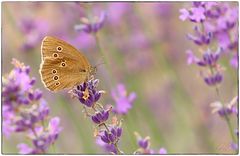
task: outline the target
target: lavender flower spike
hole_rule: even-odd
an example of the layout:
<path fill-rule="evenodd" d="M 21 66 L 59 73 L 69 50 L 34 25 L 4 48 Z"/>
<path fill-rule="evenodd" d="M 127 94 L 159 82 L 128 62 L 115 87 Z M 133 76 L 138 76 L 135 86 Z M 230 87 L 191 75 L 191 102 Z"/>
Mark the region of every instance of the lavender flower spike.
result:
<path fill-rule="evenodd" d="M 92 121 L 97 124 L 100 124 L 108 120 L 109 116 L 109 111 L 112 109 L 110 108 L 111 109 L 99 111 L 95 113 L 92 117 Z"/>
<path fill-rule="evenodd" d="M 104 91 L 99 91 L 96 89 L 99 82 L 99 80 L 97 79 L 90 79 L 90 80 L 79 85 L 70 91 L 74 97 L 77 97 L 81 103 L 88 107 L 92 107 L 100 98 L 102 93 L 104 93 Z"/>
<path fill-rule="evenodd" d="M 101 12 L 100 16 L 98 17 L 96 16 L 89 19 L 87 18 L 82 18 L 81 20 L 81 24 L 77 25 L 74 26 L 76 27 L 74 27 L 76 31 L 82 31 L 86 33 L 95 33 L 99 31 L 103 26 L 106 19 L 106 12 Z"/>
<path fill-rule="evenodd" d="M 29 77 L 30 67 L 25 65 L 14 59 L 12 62 L 15 67 L 5 78 L 4 76 L 2 97 L 3 99 L 3 107 L 2 111 L 3 115 L 3 133 L 9 137 L 11 133 L 25 133 L 29 137 L 33 147 L 30 147 L 29 145 L 22 143 L 17 146 L 20 154 L 42 154 L 46 153 L 50 145 L 54 143 L 58 137 L 59 132 L 60 133 L 61 129 L 59 126 L 60 120 L 58 117 L 50 118 L 49 125 L 48 127 L 44 127 L 43 122 L 47 122 L 49 118 L 49 114 L 50 110 L 46 102 L 42 97 L 42 92 L 38 89 L 34 89 L 33 86 L 35 79 Z"/>

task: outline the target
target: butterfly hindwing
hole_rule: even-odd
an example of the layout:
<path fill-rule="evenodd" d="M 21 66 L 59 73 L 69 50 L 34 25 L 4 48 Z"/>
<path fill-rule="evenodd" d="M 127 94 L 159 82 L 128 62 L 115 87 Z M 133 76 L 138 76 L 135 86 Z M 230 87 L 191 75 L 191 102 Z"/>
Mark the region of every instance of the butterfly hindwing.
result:
<path fill-rule="evenodd" d="M 56 91 L 61 90 L 65 88 L 70 88 L 85 81 L 87 77 L 87 72 L 83 72 L 82 69 L 70 66 L 69 65 L 67 59 L 61 58 L 46 58 L 42 63 L 40 72 L 41 78 L 47 88 L 53 91 Z"/>

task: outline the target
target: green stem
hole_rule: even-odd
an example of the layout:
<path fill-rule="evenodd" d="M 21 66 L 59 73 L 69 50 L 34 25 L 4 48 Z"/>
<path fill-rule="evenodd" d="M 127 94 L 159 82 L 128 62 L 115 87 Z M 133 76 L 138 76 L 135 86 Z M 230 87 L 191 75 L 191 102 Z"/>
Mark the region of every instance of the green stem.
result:
<path fill-rule="evenodd" d="M 55 144 L 54 143 L 51 145 L 53 153 L 56 153 Z"/>
<path fill-rule="evenodd" d="M 117 151 L 117 154 L 122 154 L 122 153 L 119 149 L 117 143 L 114 144 L 114 145 Z"/>
<path fill-rule="evenodd" d="M 93 35 L 95 39 L 96 45 L 97 48 L 100 53 L 100 54 L 104 61 L 104 65 L 105 64 L 107 69 L 108 69 L 110 80 L 111 78 L 111 83 L 112 81 L 114 85 L 115 84 L 113 76 L 112 69 L 110 65 L 109 61 L 103 51 L 101 47 L 101 46 L 98 35 L 99 34 L 95 33 Z"/>
<path fill-rule="evenodd" d="M 236 142 L 236 141 L 233 128 L 232 129 L 232 125 L 228 116 L 229 115 L 226 115 L 224 116 L 228 126 L 229 132 L 230 130 L 230 134 L 232 138 L 232 139 L 234 142 L 235 144 Z"/>
<path fill-rule="evenodd" d="M 97 48 L 104 60 L 104 62 L 107 66 L 109 69 L 109 63 L 101 47 L 98 35 L 96 34 L 98 33 L 94 33 L 94 36 Z"/>
<path fill-rule="evenodd" d="M 106 123 L 101 124 L 105 127 L 108 132 L 110 132 L 109 128 L 107 127 Z"/>
<path fill-rule="evenodd" d="M 236 141 L 234 134 L 234 131 L 232 125 L 228 116 L 227 113 L 224 113 L 224 119 L 226 120 L 229 131 L 231 137 L 233 142 L 235 143 Z M 224 107 L 223 101 L 221 99 L 220 92 L 218 86 L 216 85 L 215 87 L 216 93 L 218 97 L 218 100 L 219 98 L 221 105 L 222 103 L 222 107 Z M 211 74 L 214 74 L 213 68 L 211 66 L 210 68 Z"/>

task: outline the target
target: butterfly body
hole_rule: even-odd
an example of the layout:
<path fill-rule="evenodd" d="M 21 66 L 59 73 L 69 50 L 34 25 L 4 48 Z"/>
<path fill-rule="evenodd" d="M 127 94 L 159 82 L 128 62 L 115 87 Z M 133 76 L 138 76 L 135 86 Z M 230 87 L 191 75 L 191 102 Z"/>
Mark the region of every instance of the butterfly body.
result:
<path fill-rule="evenodd" d="M 41 78 L 46 88 L 47 88 L 52 91 L 58 91 L 67 88 L 71 88 L 76 85 L 80 84 L 89 79 L 91 75 L 94 75 L 96 71 L 96 67 L 92 67 L 85 56 L 71 45 L 61 40 L 54 37 L 53 37 L 48 36 L 43 39 L 41 49 L 42 58 L 42 62 L 40 66 L 40 72 Z"/>

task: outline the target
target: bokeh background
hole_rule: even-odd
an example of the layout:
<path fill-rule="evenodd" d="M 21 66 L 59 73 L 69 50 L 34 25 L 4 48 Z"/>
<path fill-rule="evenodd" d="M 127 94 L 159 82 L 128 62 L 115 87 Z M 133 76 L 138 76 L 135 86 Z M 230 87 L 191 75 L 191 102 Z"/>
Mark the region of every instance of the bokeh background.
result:
<path fill-rule="evenodd" d="M 11 60 L 15 58 L 31 66 L 31 75 L 37 78 L 36 86 L 44 92 L 44 96 L 51 108 L 51 116 L 60 116 L 63 129 L 56 143 L 56 152 L 64 154 L 76 154 L 87 153 L 92 154 L 103 153 L 102 149 L 96 145 L 93 133 L 94 127 L 89 119 L 85 118 L 82 112 L 82 106 L 77 99 L 72 99 L 66 91 L 53 93 L 45 89 L 40 79 L 39 68 L 41 61 L 40 47 L 42 38 L 47 35 L 59 37 L 70 43 L 83 52 L 93 66 L 103 60 L 98 50 L 93 35 L 75 31 L 73 26 L 80 23 L 80 18 L 89 15 L 98 15 L 102 11 L 106 11 L 107 17 L 103 27 L 98 33 L 100 43 L 111 68 L 109 69 L 104 65 L 99 65 L 96 78 L 100 79 L 99 89 L 103 89 L 107 92 L 101 100 L 102 103 L 115 105 L 110 93 L 112 89 L 119 83 L 124 83 L 129 93 L 134 91 L 138 96 L 133 103 L 133 107 L 126 115 L 119 117 L 123 119 L 123 134 L 119 147 L 126 153 L 130 154 L 138 148 L 136 139 L 133 133 L 137 131 L 143 136 L 151 136 L 151 148 L 158 150 L 162 146 L 171 154 L 228 153 L 232 153 L 229 144 L 231 140 L 226 123 L 216 114 L 212 114 L 209 104 L 217 99 L 214 89 L 206 85 L 199 74 L 199 68 L 195 66 L 188 66 L 186 62 L 186 50 L 197 48 L 194 44 L 186 39 L 186 34 L 192 31 L 192 24 L 188 22 L 182 22 L 179 18 L 179 9 L 186 6 L 189 2 L 177 2 L 121 3 L 117 2 L 111 3 L 42 2 L 2 2 L 2 74 L 8 73 L 13 67 Z M 224 57 L 219 61 L 225 66 L 224 79 L 220 87 L 222 99 L 227 102 L 237 95 L 238 84 L 237 70 L 229 66 L 229 58 Z M 20 134 L 15 134 L 9 138 L 3 137 L 2 143 L 3 153 L 18 153 L 16 145 L 27 140 Z M 34 25 L 34 30 L 28 33 L 22 25 L 26 20 Z M 237 126 L 237 121 L 233 119 L 235 126 Z"/>

